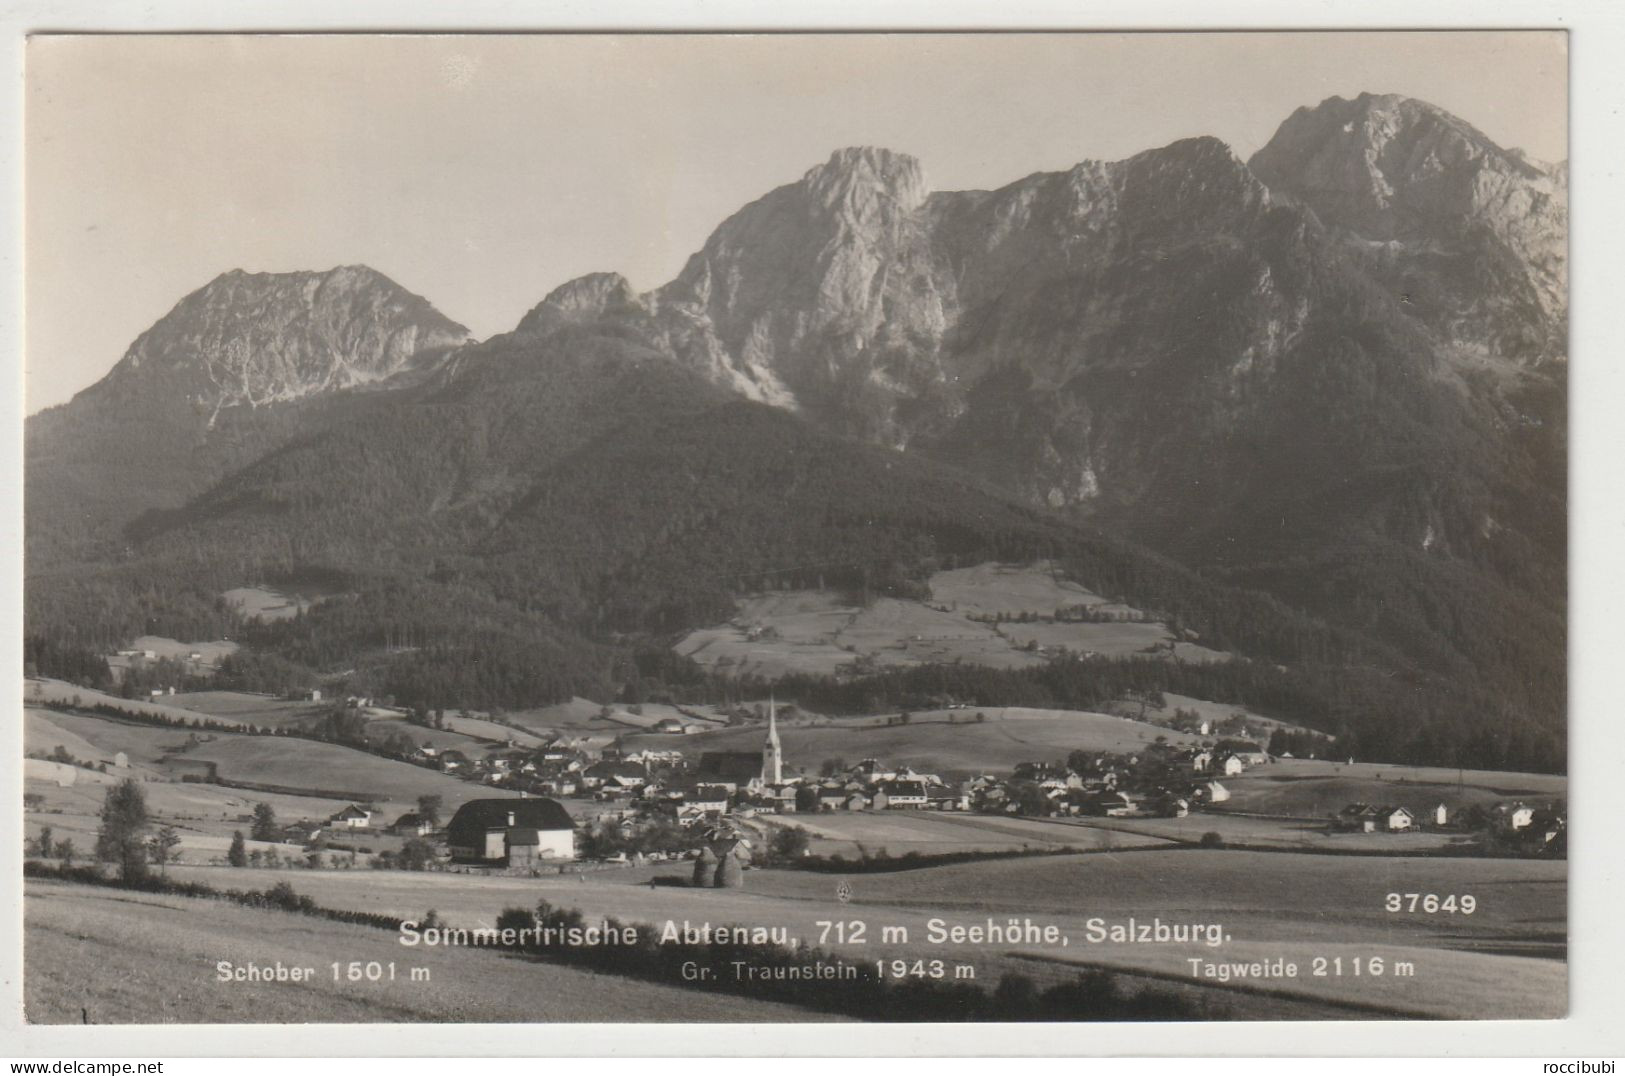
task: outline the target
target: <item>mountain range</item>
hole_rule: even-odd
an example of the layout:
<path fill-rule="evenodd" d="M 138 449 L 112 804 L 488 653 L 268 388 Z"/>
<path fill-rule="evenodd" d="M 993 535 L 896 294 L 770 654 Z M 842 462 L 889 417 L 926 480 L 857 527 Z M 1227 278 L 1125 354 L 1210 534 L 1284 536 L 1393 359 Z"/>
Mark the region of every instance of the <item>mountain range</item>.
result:
<path fill-rule="evenodd" d="M 1247 656 L 1296 667 L 1371 664 L 1398 682 L 1561 735 L 1565 697 L 1566 169 L 1499 146 L 1459 118 L 1409 98 L 1366 95 L 1298 110 L 1249 162 L 1212 137 L 1020 179 L 995 191 L 932 192 L 918 160 L 879 148 L 848 148 L 725 219 L 670 283 L 643 294 L 609 271 L 561 284 L 505 334 L 483 342 L 374 270 L 225 275 L 178 303 L 95 387 L 28 422 L 28 630 L 68 645 L 103 646 L 144 629 L 179 636 L 233 625 L 215 595 L 234 585 L 327 572 L 345 578 L 350 603 L 323 603 L 333 627 L 260 628 L 262 648 L 315 669 L 350 668 L 380 645 L 365 623 L 441 623 L 426 635 L 455 650 L 548 647 L 562 672 L 503 702 L 624 685 L 629 652 L 658 653 L 660 634 L 727 618 L 733 594 L 771 581 L 907 589 L 930 567 L 982 558 L 1063 557 L 1093 584 L 1225 630 Z M 1382 700 L 1383 720 L 1405 722 L 1404 690 Z"/>

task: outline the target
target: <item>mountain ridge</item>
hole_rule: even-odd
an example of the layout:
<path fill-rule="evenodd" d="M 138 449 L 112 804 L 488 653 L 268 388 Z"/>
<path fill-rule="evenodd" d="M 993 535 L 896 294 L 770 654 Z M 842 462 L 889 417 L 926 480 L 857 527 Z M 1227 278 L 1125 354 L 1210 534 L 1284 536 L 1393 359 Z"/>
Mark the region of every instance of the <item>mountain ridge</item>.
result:
<path fill-rule="evenodd" d="M 1388 673 L 1459 687 L 1462 701 L 1489 690 L 1546 729 L 1561 721 L 1564 696 L 1564 365 L 1553 347 L 1567 319 L 1541 275 L 1567 271 L 1543 258 L 1567 223 L 1552 169 L 1500 148 L 1438 110 L 1375 97 L 1299 111 L 1251 164 L 1215 137 L 1188 138 L 1123 159 L 1032 174 L 992 191 L 930 192 L 918 160 L 872 146 L 845 149 L 726 217 L 671 282 L 639 294 L 619 273 L 593 273 L 556 286 L 508 332 L 484 341 L 354 269 L 332 304 L 303 305 L 317 273 L 266 285 L 232 273 L 182 301 L 184 311 L 82 401 L 30 428 L 30 588 L 30 618 L 58 625 L 49 596 L 91 610 L 90 593 L 127 593 L 135 567 L 232 586 L 280 574 L 392 566 L 338 635 L 362 646 L 366 616 L 410 620 L 414 602 L 469 601 L 452 641 L 509 632 L 499 649 L 518 661 L 521 635 L 581 655 L 568 633 L 603 648 L 726 617 L 727 593 L 789 556 L 799 564 L 881 551 L 887 585 L 907 587 L 939 555 L 1036 556 L 1103 534 L 1138 552 L 1129 586 L 1154 590 L 1157 575 L 1233 595 L 1273 595 L 1299 617 L 1357 640 L 1338 653 L 1380 652 Z M 308 639 L 274 636 L 279 651 L 353 661 Z M 206 591 L 188 592 L 191 622 L 211 624 Z M 913 503 L 905 472 L 942 505 Z M 1321 176 L 1365 186 L 1328 197 Z M 72 574 L 102 564 L 89 592 Z M 90 415 L 111 425 L 78 443 Z M 77 532 L 101 534 L 103 545 L 85 553 Z M 976 518 L 968 532 L 943 504 Z"/>

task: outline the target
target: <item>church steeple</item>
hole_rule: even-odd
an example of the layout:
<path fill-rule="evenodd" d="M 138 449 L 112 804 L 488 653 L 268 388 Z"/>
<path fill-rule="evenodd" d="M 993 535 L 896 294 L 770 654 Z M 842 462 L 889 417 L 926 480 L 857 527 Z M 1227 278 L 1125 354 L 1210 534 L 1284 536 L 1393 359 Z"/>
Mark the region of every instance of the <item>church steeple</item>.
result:
<path fill-rule="evenodd" d="M 776 727 L 776 705 L 773 697 L 770 693 L 769 714 L 769 727 L 763 750 L 762 780 L 765 786 L 782 784 L 782 750 Z"/>

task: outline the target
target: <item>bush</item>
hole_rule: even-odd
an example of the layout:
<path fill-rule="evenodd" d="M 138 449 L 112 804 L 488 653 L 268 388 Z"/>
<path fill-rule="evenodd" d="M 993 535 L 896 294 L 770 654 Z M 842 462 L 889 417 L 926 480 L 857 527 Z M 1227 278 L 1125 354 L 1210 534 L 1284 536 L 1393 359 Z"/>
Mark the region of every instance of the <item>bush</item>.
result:
<path fill-rule="evenodd" d="M 1206 848 L 1221 848 L 1225 846 L 1225 841 L 1222 835 L 1216 831 L 1208 831 L 1201 836 L 1200 841 L 1200 846 Z"/>

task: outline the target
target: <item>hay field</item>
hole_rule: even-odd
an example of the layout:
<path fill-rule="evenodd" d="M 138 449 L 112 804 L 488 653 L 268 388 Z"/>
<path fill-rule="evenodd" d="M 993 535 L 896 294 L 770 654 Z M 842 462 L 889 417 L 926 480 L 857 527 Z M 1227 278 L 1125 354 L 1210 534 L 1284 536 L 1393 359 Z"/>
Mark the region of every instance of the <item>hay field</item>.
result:
<path fill-rule="evenodd" d="M 54 711 L 24 707 L 24 753 L 44 752 L 51 755 L 60 746 L 76 759 L 98 763 L 105 762 L 111 765 L 117 748 L 108 748 L 87 739 L 62 724 L 58 719 L 65 716 Z M 146 770 L 149 768 L 135 765 L 134 769 Z M 132 756 L 131 763 L 137 762 Z"/>
<path fill-rule="evenodd" d="M 938 572 L 929 580 L 932 600 L 962 613 L 1015 615 L 1026 612 L 1052 616 L 1060 609 L 1080 606 L 1129 612 L 1137 611 L 1115 604 L 1074 582 L 1061 578 L 1054 566 L 1047 561 L 1028 566 L 986 563 L 969 568 Z"/>
<path fill-rule="evenodd" d="M 771 592 L 742 598 L 731 621 L 690 632 L 673 649 L 716 672 L 772 678 L 792 674 L 833 675 L 860 662 L 873 669 L 960 661 L 997 668 L 1029 668 L 1050 658 L 1025 648 L 1038 645 L 1052 655 L 1061 650 L 1121 657 L 1153 651 L 1159 656 L 1184 661 L 1226 661 L 1230 655 L 1175 638 L 1163 622 L 1134 620 L 1145 616 L 1140 610 L 1108 600 L 1058 576 L 1048 562 L 1027 566 L 991 564 L 936 573 L 930 581 L 931 599 L 926 602 L 881 598 L 864 607 L 845 603 L 842 595 L 824 591 Z M 988 623 L 972 617 L 1029 614 L 1052 616 L 1061 610 L 1083 606 L 1132 618 L 1122 623 Z"/>
<path fill-rule="evenodd" d="M 412 804 L 422 794 L 441 794 L 448 812 L 471 799 L 516 795 L 454 778 L 433 770 L 384 758 L 340 746 L 293 738 L 221 735 L 185 753 L 188 760 L 214 762 L 223 778 L 304 789 L 365 792 L 380 801 L 404 807 Z"/>
<path fill-rule="evenodd" d="M 91 715 L 48 711 L 32 711 L 25 729 L 25 748 L 34 751 L 36 743 L 48 750 L 59 734 L 68 734 L 94 751 L 98 760 L 111 758 L 117 752 L 125 752 L 133 768 L 163 774 L 165 760 L 186 747 L 192 730 L 120 721 Z M 199 732 L 199 737 L 212 734 Z"/>
<path fill-rule="evenodd" d="M 137 699 L 127 699 L 66 682 L 47 678 L 25 680 L 24 702 L 47 702 L 88 706 L 106 704 L 132 712 L 152 714 L 170 719 L 202 719 L 209 716 L 169 702 L 172 697 L 164 696 L 162 702 Z"/>
<path fill-rule="evenodd" d="M 415 744 L 431 746 L 437 750 L 455 749 L 462 752 L 470 758 L 482 757 L 501 746 L 460 732 L 432 729 L 408 722 L 402 716 L 374 717 L 366 723 L 364 732 L 374 743 L 398 733 L 404 734 Z M 448 714 L 447 722 L 452 721 Z"/>
<path fill-rule="evenodd" d="M 269 695 L 232 691 L 201 691 L 179 693 L 166 699 L 169 703 L 192 712 L 207 714 L 219 722 L 240 726 L 255 726 L 275 728 L 292 725 L 299 725 L 322 716 L 328 709 L 326 705 L 303 700 L 289 700 Z"/>
<path fill-rule="evenodd" d="M 203 664 L 217 665 L 222 658 L 236 652 L 240 644 L 227 640 L 213 640 L 186 642 L 166 637 L 143 635 L 133 640 L 130 649 L 153 651 L 158 658 L 187 659 L 191 653 L 198 653 Z"/>
<path fill-rule="evenodd" d="M 148 895 L 33 880 L 26 885 L 24 939 L 26 1019 L 33 1024 L 394 1022 L 781 1021 L 804 1019 L 809 1015 L 793 1007 L 544 964 L 492 952 L 463 949 L 404 949 L 392 932 L 285 913 L 242 908 L 216 901 Z M 301 983 L 219 983 L 215 971 L 219 961 L 313 968 L 316 977 Z M 393 982 L 334 982 L 330 964 L 334 961 L 395 962 L 398 976 Z M 410 967 L 428 968 L 429 980 L 411 981 Z"/>
<path fill-rule="evenodd" d="M 290 619 L 321 601 L 323 596 L 309 596 L 287 593 L 263 586 L 233 588 L 223 592 L 221 597 L 241 615 L 247 618 L 257 618 L 268 621 Z"/>

